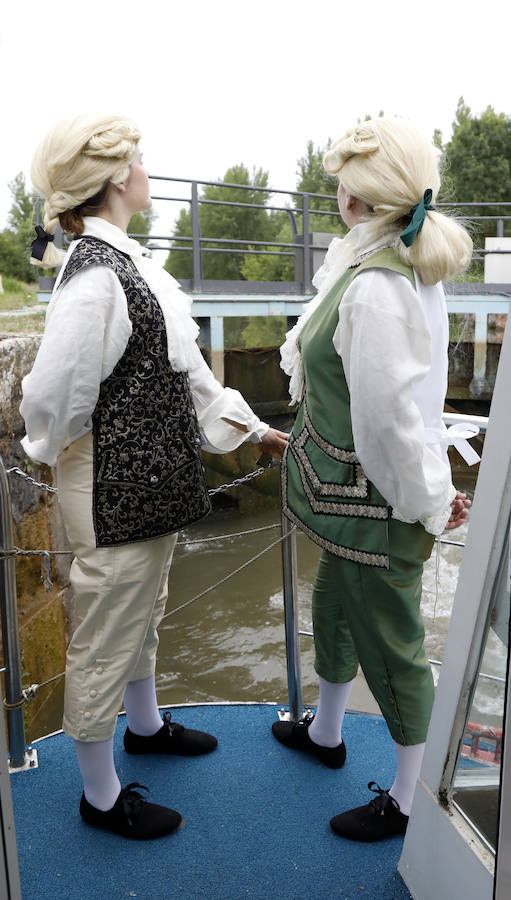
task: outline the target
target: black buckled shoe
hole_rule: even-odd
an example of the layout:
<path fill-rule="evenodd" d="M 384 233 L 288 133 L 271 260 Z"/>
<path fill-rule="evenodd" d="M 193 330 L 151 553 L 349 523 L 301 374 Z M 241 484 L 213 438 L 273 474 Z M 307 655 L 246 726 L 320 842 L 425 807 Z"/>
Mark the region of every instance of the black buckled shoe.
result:
<path fill-rule="evenodd" d="M 334 832 L 340 836 L 348 839 L 365 842 L 373 842 L 397 835 L 404 834 L 408 824 L 409 817 L 401 813 L 399 805 L 389 793 L 374 782 L 370 782 L 367 787 L 378 795 L 366 805 L 350 810 L 331 819 L 330 824 Z"/>
<path fill-rule="evenodd" d="M 209 753 L 217 747 L 217 739 L 213 736 L 204 732 L 185 728 L 180 724 L 173 722 L 171 713 L 166 712 L 163 716 L 163 724 L 159 731 L 149 736 L 141 736 L 134 733 L 127 728 L 124 737 L 124 748 L 128 753 L 137 754 L 148 754 L 152 753 L 181 755 L 182 756 L 195 756 Z"/>
<path fill-rule="evenodd" d="M 272 728 L 273 736 L 281 743 L 290 748 L 300 750 L 314 755 L 326 766 L 333 769 L 339 769 L 344 765 L 346 758 L 346 750 L 344 741 L 332 748 L 322 746 L 314 742 L 309 736 L 308 731 L 315 716 L 309 713 L 296 723 L 284 721 L 273 722 Z"/>
<path fill-rule="evenodd" d="M 176 829 L 182 821 L 181 814 L 169 808 L 147 802 L 134 788 L 148 789 L 136 782 L 129 784 L 122 789 L 112 809 L 105 811 L 99 810 L 90 804 L 82 793 L 80 805 L 80 813 L 83 819 L 88 825 L 117 834 L 127 838 L 139 840 L 147 840 L 167 835 Z"/>

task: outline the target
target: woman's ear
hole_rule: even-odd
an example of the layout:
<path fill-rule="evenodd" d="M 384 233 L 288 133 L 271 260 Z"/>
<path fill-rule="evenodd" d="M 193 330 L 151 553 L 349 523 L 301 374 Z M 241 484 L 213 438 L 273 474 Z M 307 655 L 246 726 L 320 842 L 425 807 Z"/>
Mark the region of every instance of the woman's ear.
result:
<path fill-rule="evenodd" d="M 124 193 L 126 190 L 126 184 L 125 182 L 115 183 L 111 181 L 110 184 L 112 188 L 116 190 L 120 193 Z"/>
<path fill-rule="evenodd" d="M 358 203 L 358 198 L 357 198 L 352 195 L 348 193 L 346 193 L 346 206 L 349 211 L 354 210 Z"/>

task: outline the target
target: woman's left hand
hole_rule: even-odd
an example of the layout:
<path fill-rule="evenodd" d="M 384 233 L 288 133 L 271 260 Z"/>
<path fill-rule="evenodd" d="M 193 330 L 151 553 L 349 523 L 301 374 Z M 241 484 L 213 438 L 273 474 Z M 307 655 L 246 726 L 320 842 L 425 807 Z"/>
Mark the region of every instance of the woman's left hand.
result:
<path fill-rule="evenodd" d="M 457 492 L 456 496 L 452 502 L 451 507 L 451 515 L 445 527 L 447 531 L 457 528 L 466 520 L 471 502 L 464 493 Z"/>
<path fill-rule="evenodd" d="M 261 439 L 261 445 L 265 453 L 271 454 L 273 456 L 282 457 L 288 443 L 289 436 L 288 434 L 277 430 L 270 427 L 263 437 Z"/>

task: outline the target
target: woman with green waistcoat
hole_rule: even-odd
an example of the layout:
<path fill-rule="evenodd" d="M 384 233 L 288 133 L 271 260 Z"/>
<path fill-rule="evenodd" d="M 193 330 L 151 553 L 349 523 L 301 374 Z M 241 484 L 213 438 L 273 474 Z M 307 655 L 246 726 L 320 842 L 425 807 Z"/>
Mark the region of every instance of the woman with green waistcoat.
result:
<path fill-rule="evenodd" d="M 461 224 L 435 210 L 434 202 L 440 183 L 437 149 L 404 120 L 383 117 L 359 125 L 334 144 L 323 160 L 327 172 L 339 175 L 338 201 L 341 215 L 350 232 L 343 240 L 335 237 L 314 282 L 319 291 L 287 338 L 282 350 L 282 366 L 289 376 L 292 402 L 301 402 L 282 469 L 282 492 L 285 515 L 323 548 L 312 597 L 316 671 L 320 680 L 317 712 L 298 723 L 274 722 L 273 735 L 285 746 L 311 753 L 330 768 L 342 768 L 347 757 L 341 731 L 351 686 L 359 664 L 384 716 L 396 747 L 397 774 L 389 791 L 369 782 L 376 796 L 367 804 L 333 817 L 330 825 L 339 836 L 367 842 L 405 832 L 421 763 L 434 694 L 431 670 L 424 651 L 424 630 L 420 610 L 423 563 L 430 557 L 435 536 L 464 522 L 470 502 L 452 486 L 447 447 L 452 442 L 471 464 L 479 459 L 457 427 L 447 430 L 442 420 L 447 383 L 448 318 L 442 284 L 470 265 L 472 242 Z"/>

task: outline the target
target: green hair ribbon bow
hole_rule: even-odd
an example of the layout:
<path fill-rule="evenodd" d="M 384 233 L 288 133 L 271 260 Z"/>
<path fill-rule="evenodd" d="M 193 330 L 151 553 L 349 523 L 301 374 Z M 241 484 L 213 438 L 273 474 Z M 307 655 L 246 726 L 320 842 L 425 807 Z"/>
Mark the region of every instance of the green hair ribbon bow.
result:
<path fill-rule="evenodd" d="M 415 239 L 422 228 L 428 210 L 433 210 L 437 207 L 431 204 L 432 196 L 432 190 L 428 188 L 425 191 L 423 197 L 419 203 L 410 209 L 411 220 L 405 230 L 400 234 L 400 238 L 408 248 L 414 243 Z"/>

